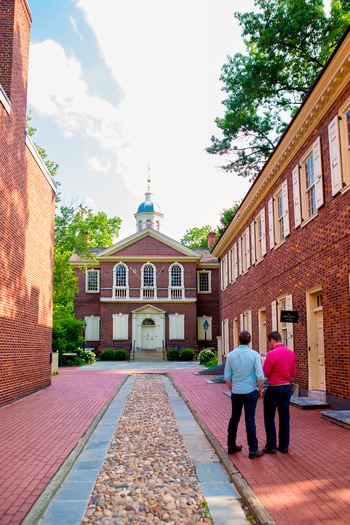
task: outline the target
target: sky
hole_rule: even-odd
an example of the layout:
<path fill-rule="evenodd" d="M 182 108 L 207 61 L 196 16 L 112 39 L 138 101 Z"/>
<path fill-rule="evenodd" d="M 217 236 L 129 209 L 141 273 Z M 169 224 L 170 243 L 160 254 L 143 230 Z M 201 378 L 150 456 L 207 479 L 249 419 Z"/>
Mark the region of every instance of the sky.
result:
<path fill-rule="evenodd" d="M 32 17 L 28 88 L 28 106 L 36 132 L 33 140 L 46 150 L 49 159 L 59 164 L 58 178 L 63 206 L 83 203 L 96 212 L 104 212 L 110 217 L 119 216 L 122 221 L 119 240 L 136 233 L 135 211 L 145 199 L 147 179 L 150 174 L 152 198 L 164 215 L 161 232 L 178 241 L 192 228 L 209 225 L 214 229 L 219 225 L 221 212 L 243 198 L 250 186 L 249 181 L 235 174 L 226 173 L 219 168 L 222 159 L 205 151 L 212 135 L 220 136 L 214 119 L 224 115 L 221 69 L 228 56 L 244 51 L 240 28 L 233 12 L 253 10 L 254 0 L 29 0 Z"/>

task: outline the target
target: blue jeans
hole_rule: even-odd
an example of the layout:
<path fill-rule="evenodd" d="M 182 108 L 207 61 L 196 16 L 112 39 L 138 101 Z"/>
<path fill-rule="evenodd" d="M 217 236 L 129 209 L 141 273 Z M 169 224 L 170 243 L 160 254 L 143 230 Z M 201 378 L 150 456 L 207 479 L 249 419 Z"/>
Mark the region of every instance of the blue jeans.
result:
<path fill-rule="evenodd" d="M 276 408 L 278 412 L 279 420 L 278 448 L 284 450 L 289 448 L 290 426 L 290 421 L 289 406 L 292 393 L 291 389 L 291 385 L 283 385 L 279 386 L 268 387 L 264 397 L 264 419 L 266 435 L 266 448 L 271 449 L 277 449 L 277 441 L 275 420 Z"/>
<path fill-rule="evenodd" d="M 256 390 L 247 394 L 231 394 L 231 398 L 232 412 L 228 427 L 228 446 L 232 447 L 236 446 L 237 431 L 239 422 L 241 417 L 242 409 L 244 406 L 245 418 L 245 422 L 247 438 L 249 448 L 249 452 L 253 453 L 258 450 L 258 441 L 256 435 L 255 415 L 258 398 L 258 392 Z"/>

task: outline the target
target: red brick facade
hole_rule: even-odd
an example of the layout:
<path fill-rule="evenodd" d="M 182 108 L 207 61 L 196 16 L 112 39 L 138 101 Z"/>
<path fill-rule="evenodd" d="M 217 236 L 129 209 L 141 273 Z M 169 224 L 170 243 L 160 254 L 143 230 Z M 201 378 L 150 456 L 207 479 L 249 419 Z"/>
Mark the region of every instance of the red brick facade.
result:
<path fill-rule="evenodd" d="M 53 231 L 55 190 L 46 169 L 31 142 L 25 133 L 29 36 L 31 17 L 27 2 L 23 0 L 3 0 L 0 9 L 0 83 L 2 88 L 0 94 L 0 255 L 2 273 L 0 289 L 0 406 L 50 385 L 51 375 L 52 286 Z"/>
<path fill-rule="evenodd" d="M 213 254 L 221 259 L 221 279 L 220 312 L 223 336 L 223 353 L 235 347 L 237 331 L 246 328 L 252 331 L 252 346 L 261 352 L 266 352 L 266 333 L 276 329 L 283 333 L 287 345 L 294 349 L 297 356 L 297 379 L 301 394 L 327 401 L 335 408 L 350 408 L 350 291 L 349 286 L 350 264 L 350 134 L 350 85 L 349 60 L 350 38 L 348 33 L 313 88 L 242 203 L 239 211 L 214 249 Z M 281 310 L 291 310 L 298 313 L 298 323 L 281 322 Z M 263 224 L 263 242 L 257 230 Z"/>
<path fill-rule="evenodd" d="M 216 346 L 216 338 L 219 332 L 219 262 L 206 250 L 191 250 L 148 227 L 108 249 L 99 252 L 95 262 L 89 262 L 86 269 L 74 255 L 71 261 L 78 278 L 79 291 L 75 300 L 75 316 L 87 322 L 94 322 L 90 316 L 95 316 L 98 327 L 93 339 L 89 339 L 89 328 L 86 334 L 86 346 L 95 349 L 97 355 L 102 349 L 123 347 L 129 350 L 142 349 L 166 350 L 174 347 L 200 349 L 204 347 L 205 337 L 201 324 L 206 318 L 211 325 L 207 333 L 207 346 Z M 171 293 L 171 268 L 175 262 L 182 274 L 182 283 L 181 290 L 175 290 L 176 298 Z M 115 289 L 115 280 L 116 266 L 122 263 L 127 275 L 127 287 L 121 291 Z M 99 286 L 95 293 L 86 293 L 86 272 L 98 272 Z M 143 274 L 146 265 L 151 265 L 155 286 L 153 290 L 142 290 Z M 210 286 L 209 293 L 198 293 L 197 271 L 207 273 Z M 155 323 L 153 328 L 155 335 L 150 343 L 145 342 L 143 333 L 148 327 L 143 325 L 146 318 L 149 323 Z M 117 315 L 124 319 L 124 338 L 118 338 L 114 324 L 118 322 Z M 170 326 L 181 318 L 179 328 L 182 337 L 177 338 Z"/>

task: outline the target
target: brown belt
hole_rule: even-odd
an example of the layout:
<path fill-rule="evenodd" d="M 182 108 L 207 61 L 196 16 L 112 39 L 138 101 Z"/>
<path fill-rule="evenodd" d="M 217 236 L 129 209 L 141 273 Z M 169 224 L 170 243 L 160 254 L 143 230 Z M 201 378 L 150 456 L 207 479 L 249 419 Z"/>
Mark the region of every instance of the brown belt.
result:
<path fill-rule="evenodd" d="M 282 386 L 289 385 L 291 384 L 289 381 L 288 383 L 274 384 L 270 384 L 267 386 L 271 387 Z"/>

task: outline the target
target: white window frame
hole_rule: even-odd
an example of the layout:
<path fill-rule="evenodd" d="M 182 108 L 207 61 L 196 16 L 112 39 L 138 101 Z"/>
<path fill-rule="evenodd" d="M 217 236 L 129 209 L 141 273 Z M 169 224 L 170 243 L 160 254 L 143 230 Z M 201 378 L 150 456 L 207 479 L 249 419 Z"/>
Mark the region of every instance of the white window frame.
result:
<path fill-rule="evenodd" d="M 222 347 L 224 355 L 228 354 L 230 350 L 229 333 L 229 320 L 227 319 L 223 319 L 222 324 Z"/>
<path fill-rule="evenodd" d="M 308 149 L 301 159 L 298 165 L 294 167 L 292 172 L 293 186 L 294 213 L 295 217 L 295 227 L 297 227 L 303 223 L 306 224 L 317 215 L 318 209 L 324 204 L 323 187 L 323 181 L 321 155 L 321 144 L 320 137 L 318 137 Z M 308 198 L 309 188 L 306 187 L 306 163 L 311 157 L 313 158 L 314 174 L 314 187 L 315 209 L 311 214 L 309 210 Z"/>
<path fill-rule="evenodd" d="M 294 334 L 293 323 L 280 322 L 280 314 L 282 310 L 292 311 L 292 295 L 283 295 L 278 297 L 276 301 L 272 301 L 271 307 L 272 309 L 272 331 L 277 331 L 281 334 L 282 340 L 288 348 L 294 351 Z"/>
<path fill-rule="evenodd" d="M 340 109 L 338 114 L 333 118 L 328 127 L 329 148 L 332 191 L 332 196 L 334 196 L 344 189 L 348 189 L 350 186 L 350 138 L 349 134 L 350 118 L 350 100 L 348 99 L 344 105 Z"/>
<path fill-rule="evenodd" d="M 254 255 L 255 263 L 260 262 L 266 254 L 266 227 L 265 214 L 265 210 L 263 207 L 255 218 L 254 222 L 251 226 L 252 230 L 254 229 Z M 261 225 L 261 236 L 259 236 L 260 231 L 259 225 Z M 253 233 L 252 235 L 252 242 L 253 240 Z"/>
<path fill-rule="evenodd" d="M 286 237 L 290 234 L 289 214 L 288 191 L 287 179 L 285 180 L 276 191 L 273 196 L 268 202 L 269 233 L 269 242 L 270 250 L 279 247 L 284 242 Z M 281 202 L 281 215 L 280 213 L 279 202 Z"/>
<path fill-rule="evenodd" d="M 185 315 L 176 313 L 174 314 L 169 314 L 169 340 L 184 340 L 185 338 Z"/>
<path fill-rule="evenodd" d="M 250 310 L 246 310 L 240 314 L 240 331 L 246 330 L 250 333 L 252 338 L 252 311 Z M 252 349 L 252 339 L 249 345 Z"/>
<path fill-rule="evenodd" d="M 179 263 L 178 262 L 174 262 L 169 268 L 169 279 L 168 298 L 171 299 L 183 299 L 184 297 L 184 270 L 183 266 Z M 180 277 L 180 284 L 178 285 L 172 285 L 172 271 L 174 267 L 176 267 L 180 268 L 181 272 Z"/>
<path fill-rule="evenodd" d="M 114 266 L 113 271 L 113 298 L 118 299 L 128 299 L 129 297 L 129 270 L 128 266 L 124 263 L 120 261 Z M 121 266 L 125 268 L 125 286 L 117 286 L 116 282 L 116 268 L 118 267 Z"/>
<path fill-rule="evenodd" d="M 85 288 L 85 292 L 90 294 L 91 293 L 99 293 L 100 291 L 100 270 L 92 269 L 87 269 L 86 272 Z M 92 290 L 90 289 L 89 288 L 89 274 L 92 274 L 90 273 L 95 273 L 97 277 L 96 281 L 97 283 L 97 288 Z"/>
<path fill-rule="evenodd" d="M 100 341 L 100 318 L 101 317 L 92 315 L 90 316 L 85 316 L 85 340 L 88 341 Z"/>
<path fill-rule="evenodd" d="M 211 271 L 209 270 L 200 270 L 198 271 L 197 272 L 197 293 L 200 294 L 211 294 Z M 200 274 L 206 274 L 208 277 L 208 290 L 203 290 L 201 289 L 201 285 Z"/>
<path fill-rule="evenodd" d="M 128 325 L 129 315 L 127 314 L 117 313 L 119 314 L 113 314 L 112 319 L 113 317 L 113 340 L 128 340 L 128 332 L 129 330 Z"/>
<path fill-rule="evenodd" d="M 142 299 L 144 300 L 153 299 L 157 299 L 157 279 L 156 268 L 154 264 L 150 262 L 147 262 L 142 266 L 141 271 L 141 285 Z M 153 286 L 146 286 L 144 283 L 144 273 L 145 269 L 148 265 L 149 266 L 153 268 Z"/>

